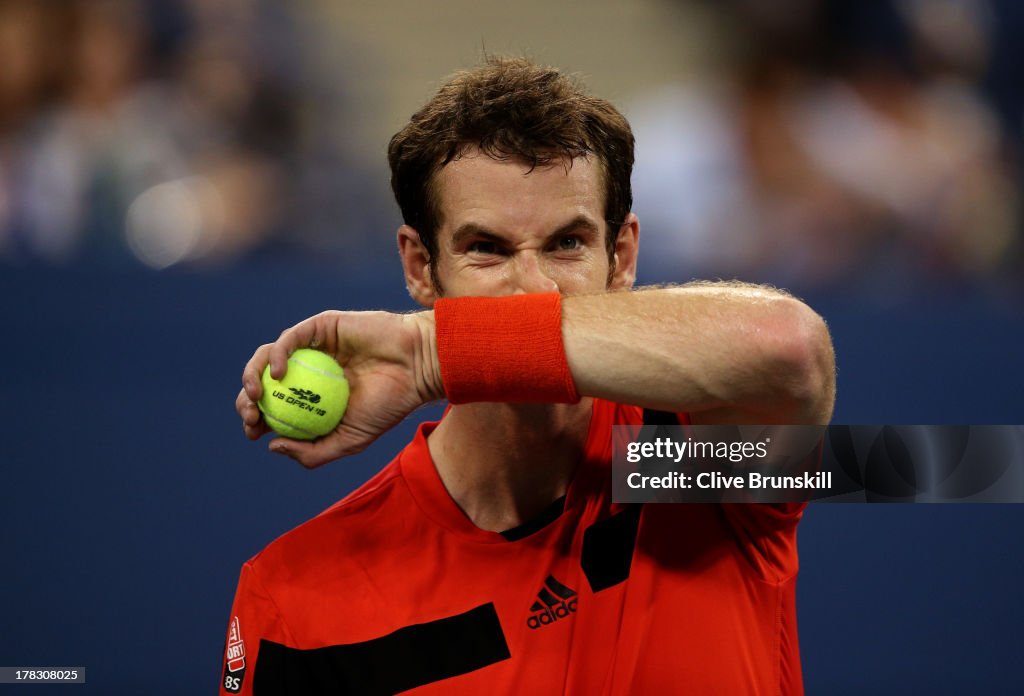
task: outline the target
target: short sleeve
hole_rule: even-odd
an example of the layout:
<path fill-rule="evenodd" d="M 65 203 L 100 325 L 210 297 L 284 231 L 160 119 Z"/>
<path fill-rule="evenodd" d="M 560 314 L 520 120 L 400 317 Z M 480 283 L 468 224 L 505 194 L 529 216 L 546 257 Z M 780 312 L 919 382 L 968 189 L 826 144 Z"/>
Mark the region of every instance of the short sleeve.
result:
<path fill-rule="evenodd" d="M 219 692 L 222 696 L 241 694 L 251 696 L 255 668 L 261 640 L 266 639 L 282 643 L 290 642 L 287 629 L 275 603 L 259 579 L 252 561 L 243 566 L 230 616 L 223 660 L 223 667 Z"/>

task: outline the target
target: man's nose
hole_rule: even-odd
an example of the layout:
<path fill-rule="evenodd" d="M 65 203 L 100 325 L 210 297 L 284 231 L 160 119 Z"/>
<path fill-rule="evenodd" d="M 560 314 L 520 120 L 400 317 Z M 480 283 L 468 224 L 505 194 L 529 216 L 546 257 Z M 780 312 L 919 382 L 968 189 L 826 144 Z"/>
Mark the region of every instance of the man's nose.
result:
<path fill-rule="evenodd" d="M 531 251 L 522 251 L 516 255 L 515 262 L 514 294 L 527 294 L 532 293 L 555 292 L 559 291 L 558 285 L 548 274 L 543 262 L 540 258 L 538 252 Z"/>

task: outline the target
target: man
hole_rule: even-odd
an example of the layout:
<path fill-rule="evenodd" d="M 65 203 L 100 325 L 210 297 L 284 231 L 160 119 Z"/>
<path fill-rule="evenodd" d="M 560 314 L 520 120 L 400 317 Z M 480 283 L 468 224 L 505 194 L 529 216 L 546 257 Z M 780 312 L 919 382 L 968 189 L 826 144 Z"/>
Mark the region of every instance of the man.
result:
<path fill-rule="evenodd" d="M 778 291 L 735 283 L 633 290 L 640 224 L 630 210 L 633 139 L 626 121 L 608 102 L 587 96 L 559 72 L 520 60 L 490 59 L 479 68 L 456 76 L 393 138 L 389 150 L 393 187 L 406 224 L 398 230 L 398 246 L 410 294 L 426 311 L 403 315 L 380 312 L 324 312 L 285 331 L 275 343 L 260 347 L 245 368 L 236 407 L 252 440 L 268 432 L 257 409 L 260 370 L 269 363 L 275 377 L 283 376 L 290 351 L 312 345 L 339 358 L 352 385 L 350 406 L 337 431 L 312 443 L 276 438 L 269 447 L 310 467 L 359 451 L 421 404 L 446 397 L 453 404 L 439 424 L 422 424 L 414 441 L 374 478 L 332 508 L 277 540 L 244 566 L 232 615 L 224 675 L 225 692 L 265 694 L 375 693 L 460 694 L 802 693 L 795 623 L 796 528 L 801 506 L 617 505 L 610 501 L 611 426 L 670 418 L 697 423 L 827 423 L 834 391 L 832 347 L 823 321 L 802 303 Z"/>

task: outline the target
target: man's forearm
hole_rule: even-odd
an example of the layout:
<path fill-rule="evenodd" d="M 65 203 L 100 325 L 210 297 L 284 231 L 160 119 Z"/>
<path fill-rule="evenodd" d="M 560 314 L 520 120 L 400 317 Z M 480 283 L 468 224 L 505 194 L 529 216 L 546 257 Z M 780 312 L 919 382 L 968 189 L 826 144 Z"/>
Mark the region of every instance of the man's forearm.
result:
<path fill-rule="evenodd" d="M 665 410 L 690 412 L 700 422 L 828 423 L 834 399 L 834 359 L 828 331 L 823 320 L 802 302 L 770 288 L 732 283 L 701 283 L 684 286 L 562 298 L 563 332 L 566 354 L 580 394 Z"/>

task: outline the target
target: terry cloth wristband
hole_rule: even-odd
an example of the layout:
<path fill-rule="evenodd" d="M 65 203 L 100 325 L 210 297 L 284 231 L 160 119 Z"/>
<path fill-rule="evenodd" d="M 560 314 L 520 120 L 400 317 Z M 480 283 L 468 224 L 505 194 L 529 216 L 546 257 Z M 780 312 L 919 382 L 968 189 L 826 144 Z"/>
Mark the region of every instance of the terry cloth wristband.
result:
<path fill-rule="evenodd" d="M 580 400 L 565 355 L 561 324 L 561 297 L 557 292 L 496 297 L 464 297 L 439 299 L 434 306 L 437 346 L 442 379 L 449 402 L 453 404 L 476 402 L 523 402 L 576 403 Z"/>

